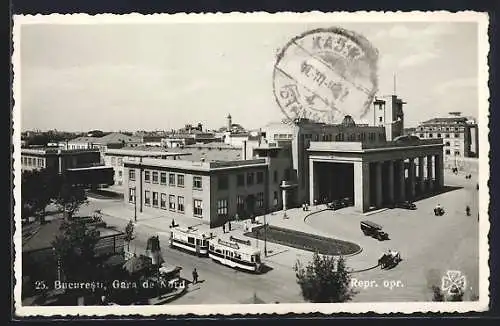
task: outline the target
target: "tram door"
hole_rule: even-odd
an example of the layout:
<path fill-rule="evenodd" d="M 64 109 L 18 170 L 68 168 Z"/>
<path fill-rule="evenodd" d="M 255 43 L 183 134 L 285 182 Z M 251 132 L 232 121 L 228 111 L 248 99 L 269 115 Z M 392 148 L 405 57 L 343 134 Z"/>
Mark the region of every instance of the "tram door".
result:
<path fill-rule="evenodd" d="M 196 245 L 195 243 L 196 252 L 199 256 L 200 252 L 201 241 L 200 239 L 196 239 Z"/>

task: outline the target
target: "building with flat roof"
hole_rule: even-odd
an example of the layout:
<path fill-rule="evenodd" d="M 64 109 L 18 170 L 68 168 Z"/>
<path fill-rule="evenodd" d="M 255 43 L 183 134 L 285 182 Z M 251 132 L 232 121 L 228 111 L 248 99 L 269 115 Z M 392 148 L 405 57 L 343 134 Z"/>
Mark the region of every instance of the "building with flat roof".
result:
<path fill-rule="evenodd" d="M 311 204 L 330 202 L 339 199 L 349 198 L 358 211 L 362 212 L 387 206 L 406 200 L 412 201 L 433 192 L 443 186 L 443 144 L 435 140 L 423 140 L 413 136 L 403 135 L 404 126 L 402 109 L 403 101 L 392 95 L 391 106 L 379 98 L 375 102 L 374 125 L 358 124 L 348 115 L 340 124 L 329 124 L 300 119 L 291 124 L 272 123 L 262 128 L 259 138 L 243 140 L 241 148 L 215 143 L 181 147 L 192 154 L 180 160 L 164 160 L 145 158 L 139 161 L 124 161 L 125 173 L 124 183 L 128 189 L 125 201 L 138 207 L 140 211 L 153 209 L 170 218 L 180 215 L 192 217 L 212 226 L 219 225 L 235 216 L 244 217 L 299 206 L 306 202 Z"/>
<path fill-rule="evenodd" d="M 104 166 L 101 162 L 99 150 L 87 149 L 64 150 L 57 148 L 21 148 L 21 167 L 23 171 L 39 170 L 44 169 L 59 174 L 67 176 L 69 181 L 74 184 L 94 186 L 101 185 L 113 185 L 113 168 Z"/>
<path fill-rule="evenodd" d="M 157 148 L 143 147 L 129 147 L 131 148 L 113 149 L 108 149 L 104 154 L 104 165 L 114 168 L 114 184 L 117 190 L 121 190 L 123 183 L 124 167 L 123 160 L 129 160 L 133 161 L 141 158 L 177 159 L 178 159 L 182 156 L 191 155 L 188 153 L 172 152 L 162 151 Z"/>
<path fill-rule="evenodd" d="M 478 125 L 474 119 L 461 116 L 460 112 L 451 112 L 449 117 L 444 117 L 434 118 L 423 122 L 416 128 L 415 135 L 422 139 L 440 139 L 443 143 L 444 163 L 446 168 L 460 167 L 464 158 L 475 158 L 479 157 L 479 148 Z"/>

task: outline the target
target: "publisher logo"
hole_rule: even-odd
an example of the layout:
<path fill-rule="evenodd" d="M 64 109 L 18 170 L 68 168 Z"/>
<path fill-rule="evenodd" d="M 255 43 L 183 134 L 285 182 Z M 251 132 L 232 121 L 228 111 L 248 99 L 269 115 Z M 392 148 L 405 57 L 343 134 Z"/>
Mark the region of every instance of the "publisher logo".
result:
<path fill-rule="evenodd" d="M 442 291 L 447 293 L 448 294 L 453 294 L 462 291 L 466 288 L 466 277 L 459 271 L 447 271 L 446 275 L 442 277 L 441 288 Z"/>

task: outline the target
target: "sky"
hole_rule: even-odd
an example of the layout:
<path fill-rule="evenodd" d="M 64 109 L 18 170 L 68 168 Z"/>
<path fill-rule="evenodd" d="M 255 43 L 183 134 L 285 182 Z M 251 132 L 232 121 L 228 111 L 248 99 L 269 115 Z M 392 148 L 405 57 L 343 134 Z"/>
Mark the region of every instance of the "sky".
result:
<path fill-rule="evenodd" d="M 249 129 L 261 128 L 268 122 L 279 121 L 284 117 L 275 100 L 273 92 L 273 69 L 278 51 L 292 38 L 309 30 L 321 27 L 339 26 L 364 35 L 379 52 L 378 74 L 379 96 L 392 94 L 396 75 L 396 94 L 405 101 L 405 127 L 414 127 L 420 122 L 438 116 L 447 116 L 448 112 L 459 111 L 468 116 L 478 117 L 478 44 L 476 23 L 343 23 L 339 24 L 287 23 L 191 23 L 128 25 L 106 24 L 72 25 L 53 24 L 25 25 L 21 27 L 20 50 L 21 130 L 46 130 L 85 131 L 95 129 L 110 131 L 127 130 L 168 130 L 202 122 L 206 128 L 214 129 L 225 125 L 225 117 L 230 113 L 234 121 Z"/>

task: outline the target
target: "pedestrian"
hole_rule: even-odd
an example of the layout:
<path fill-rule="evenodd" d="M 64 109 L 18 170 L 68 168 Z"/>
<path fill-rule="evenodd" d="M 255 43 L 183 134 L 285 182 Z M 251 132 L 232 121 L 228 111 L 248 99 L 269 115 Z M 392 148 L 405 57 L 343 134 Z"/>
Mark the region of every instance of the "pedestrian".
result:
<path fill-rule="evenodd" d="M 466 215 L 469 216 L 470 216 L 470 208 L 468 204 L 466 207 Z"/>
<path fill-rule="evenodd" d="M 223 233 L 226 233 L 225 228 L 225 222 L 222 226 Z"/>
<path fill-rule="evenodd" d="M 228 221 L 228 227 L 230 233 L 231 230 L 231 221 Z"/>
<path fill-rule="evenodd" d="M 195 267 L 192 273 L 193 279 L 193 284 L 196 284 L 198 281 L 198 273 Z"/>
<path fill-rule="evenodd" d="M 171 226 L 172 228 L 175 227 L 175 221 L 176 220 L 172 219 Z"/>

